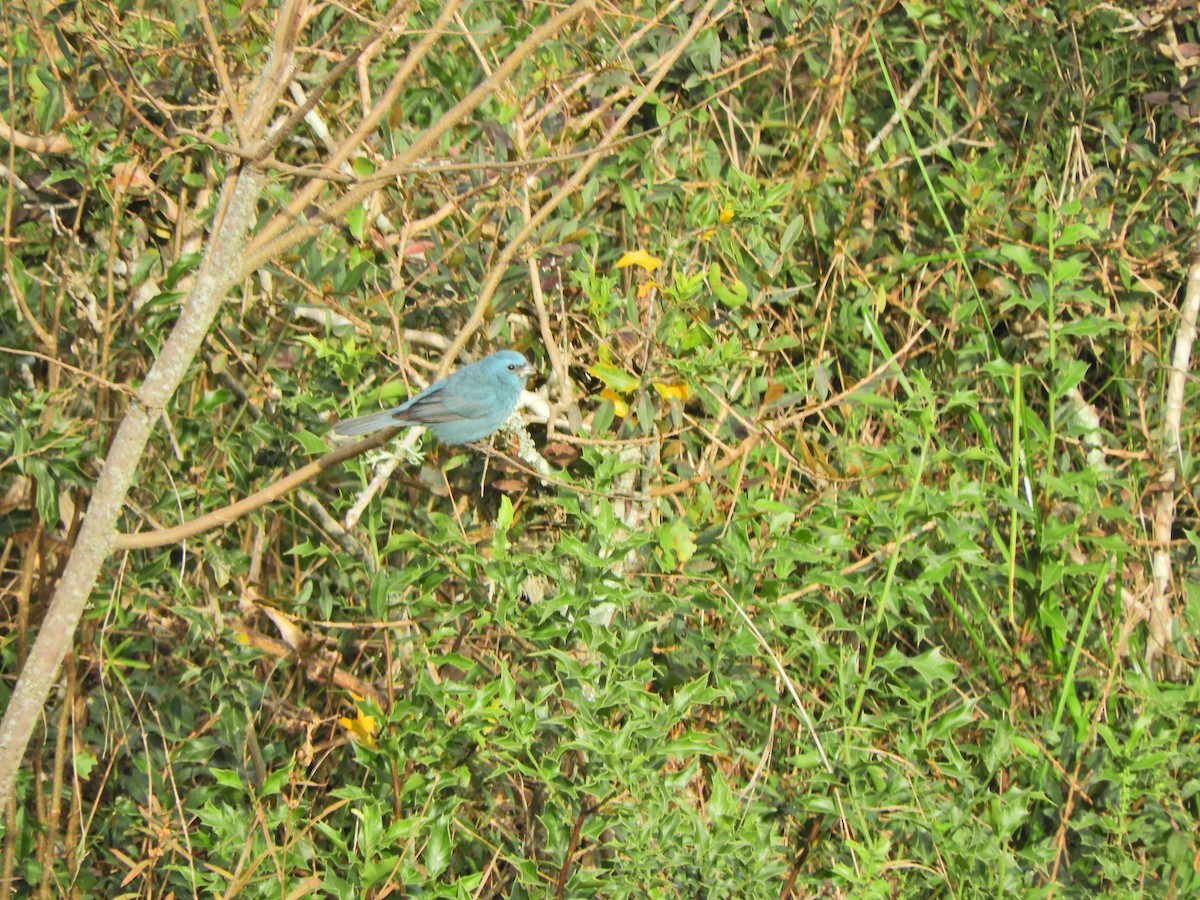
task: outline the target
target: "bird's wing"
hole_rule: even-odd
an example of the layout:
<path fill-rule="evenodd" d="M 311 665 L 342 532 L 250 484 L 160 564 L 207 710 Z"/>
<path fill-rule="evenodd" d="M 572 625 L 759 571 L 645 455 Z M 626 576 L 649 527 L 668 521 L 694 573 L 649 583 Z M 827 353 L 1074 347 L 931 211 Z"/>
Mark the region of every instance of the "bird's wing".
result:
<path fill-rule="evenodd" d="M 494 405 L 481 400 L 473 391 L 456 390 L 459 385 L 445 383 L 434 385 L 395 411 L 395 419 L 418 424 L 429 424 L 482 418 L 493 411 Z"/>

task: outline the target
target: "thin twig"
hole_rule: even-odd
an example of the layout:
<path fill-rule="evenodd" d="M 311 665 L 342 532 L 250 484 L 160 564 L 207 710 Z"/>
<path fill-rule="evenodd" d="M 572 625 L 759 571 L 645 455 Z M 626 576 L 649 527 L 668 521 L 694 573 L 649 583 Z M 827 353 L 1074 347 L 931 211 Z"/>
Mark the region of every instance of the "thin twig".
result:
<path fill-rule="evenodd" d="M 574 4 L 532 32 L 497 68 L 494 74 L 485 80 L 439 118 L 436 124 L 421 134 L 401 153 L 378 173 L 378 177 L 394 177 L 432 149 L 449 130 L 465 119 L 516 70 L 519 65 L 555 34 L 591 8 L 592 0 L 578 0 Z M 297 213 L 295 202 L 266 225 L 248 249 L 243 265 L 243 272 L 248 275 L 265 263 L 318 232 L 324 225 L 324 221 L 339 221 L 351 209 L 376 189 L 373 184 L 354 187 L 329 206 L 318 220 L 295 225 Z M 309 196 L 304 191 L 297 196 Z M 295 226 L 282 233 L 289 226 Z"/>
<path fill-rule="evenodd" d="M 868 144 L 864 150 L 863 159 L 870 159 L 883 141 L 887 139 L 906 113 L 921 90 L 932 74 L 934 68 L 940 59 L 949 35 L 947 33 L 942 35 L 935 48 L 929 54 L 919 76 L 900 99 L 893 114 L 884 126 Z"/>
<path fill-rule="evenodd" d="M 553 214 L 557 213 L 564 201 L 576 192 L 597 165 L 609 155 L 612 145 L 645 103 L 650 99 L 671 68 L 703 29 L 711 25 L 710 15 L 718 0 L 710 0 L 695 15 L 689 28 L 670 50 L 661 58 L 653 76 L 638 95 L 612 125 L 598 143 L 593 152 L 525 224 L 499 255 L 482 289 L 471 313 L 451 347 L 450 357 L 463 348 L 483 322 L 494 295 L 518 251 Z"/>

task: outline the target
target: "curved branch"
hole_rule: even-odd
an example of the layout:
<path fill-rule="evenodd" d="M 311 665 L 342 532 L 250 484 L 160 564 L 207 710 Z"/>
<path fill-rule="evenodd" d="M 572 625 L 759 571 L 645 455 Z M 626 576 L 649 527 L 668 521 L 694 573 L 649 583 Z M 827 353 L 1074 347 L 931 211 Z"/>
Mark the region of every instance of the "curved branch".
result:
<path fill-rule="evenodd" d="M 210 530 L 230 524 L 248 513 L 285 494 L 324 471 L 348 459 L 386 444 L 401 428 L 389 428 L 358 442 L 328 453 L 254 493 L 228 506 L 172 527 L 153 531 L 117 534 L 112 547 L 117 550 L 145 549 L 176 543 Z"/>
<path fill-rule="evenodd" d="M 12 144 L 19 149 L 34 153 L 45 154 L 63 155 L 73 153 L 74 149 L 69 141 L 63 135 L 43 136 L 36 136 L 28 135 L 11 127 L 5 119 L 0 114 L 0 139 Z"/>

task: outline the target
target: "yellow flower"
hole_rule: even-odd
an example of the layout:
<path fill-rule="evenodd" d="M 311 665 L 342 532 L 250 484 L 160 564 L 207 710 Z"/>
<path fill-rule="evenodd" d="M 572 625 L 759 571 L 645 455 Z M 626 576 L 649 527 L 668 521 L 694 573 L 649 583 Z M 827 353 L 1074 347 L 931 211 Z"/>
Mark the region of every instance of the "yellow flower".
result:
<path fill-rule="evenodd" d="M 623 268 L 636 265 L 647 271 L 652 271 L 657 268 L 662 264 L 662 260 L 649 254 L 643 250 L 638 250 L 625 253 L 616 263 L 616 268 Z"/>
<path fill-rule="evenodd" d="M 360 742 L 366 746 L 373 749 L 377 746 L 374 735 L 377 729 L 376 721 L 374 716 L 366 715 L 359 709 L 354 719 L 343 717 L 338 718 L 339 724 L 348 732 L 352 739 Z"/>

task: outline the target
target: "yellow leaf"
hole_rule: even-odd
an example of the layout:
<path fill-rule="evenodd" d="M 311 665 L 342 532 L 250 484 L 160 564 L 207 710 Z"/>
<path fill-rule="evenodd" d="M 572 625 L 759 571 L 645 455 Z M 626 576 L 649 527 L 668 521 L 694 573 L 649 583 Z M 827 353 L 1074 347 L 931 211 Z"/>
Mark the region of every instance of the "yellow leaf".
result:
<path fill-rule="evenodd" d="M 360 742 L 373 749 L 377 746 L 374 736 L 377 729 L 375 717 L 364 714 L 360 709 L 353 720 L 342 716 L 338 720 L 339 724 L 350 734 L 351 738 Z"/>
<path fill-rule="evenodd" d="M 770 381 L 763 395 L 762 402 L 763 407 L 769 406 L 785 394 L 785 387 L 780 382 Z"/>
<path fill-rule="evenodd" d="M 643 299 L 653 291 L 658 289 L 660 286 L 657 281 L 651 280 L 650 281 L 637 287 L 636 294 L 637 299 Z"/>
<path fill-rule="evenodd" d="M 636 250 L 624 254 L 616 263 L 616 268 L 623 268 L 636 265 L 648 271 L 651 271 L 657 268 L 662 264 L 662 260 L 652 256 L 642 250 Z"/>
<path fill-rule="evenodd" d="M 686 383 L 677 383 L 653 382 L 653 387 L 662 398 L 668 400 L 677 399 L 681 401 L 687 400 L 689 396 L 689 390 Z"/>
<path fill-rule="evenodd" d="M 725 206 L 719 213 L 719 221 L 721 224 L 725 224 L 729 222 L 734 218 L 735 214 L 733 210 Z"/>
<path fill-rule="evenodd" d="M 606 388 L 600 392 L 600 398 L 612 401 L 616 415 L 623 418 L 628 414 L 628 403 L 621 395 L 612 389 Z"/>

